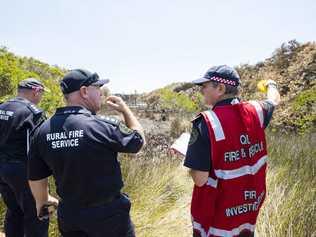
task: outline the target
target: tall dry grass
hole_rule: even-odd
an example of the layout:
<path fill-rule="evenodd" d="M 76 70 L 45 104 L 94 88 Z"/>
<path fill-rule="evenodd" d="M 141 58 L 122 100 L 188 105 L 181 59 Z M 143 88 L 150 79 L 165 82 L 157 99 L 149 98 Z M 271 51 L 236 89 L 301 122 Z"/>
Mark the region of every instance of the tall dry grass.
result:
<path fill-rule="evenodd" d="M 257 229 L 258 237 L 307 237 L 316 236 L 316 143 L 314 136 L 288 136 L 281 134 L 270 134 L 268 138 L 269 150 L 269 166 L 267 178 L 268 194 L 258 220 Z M 120 157 L 125 184 L 124 191 L 130 195 L 133 204 L 131 213 L 138 237 L 187 237 L 191 236 L 191 228 L 189 208 L 192 188 L 192 182 L 186 171 L 182 166 L 181 160 L 169 156 L 162 151 L 157 152 L 154 147 L 148 147 L 146 153 L 136 157 L 124 155 Z M 59 237 L 55 217 L 50 227 L 50 236 Z M 0 210 L 2 224 L 4 210 L 2 204 Z M 161 157 L 155 160 L 157 156 Z"/>
<path fill-rule="evenodd" d="M 276 236 L 285 237 L 299 237 L 316 236 L 316 150 L 315 148 L 316 144 L 315 135 L 293 136 L 278 134 L 268 136 L 268 143 L 270 144 L 268 180 L 268 197 L 265 202 L 259 217 L 257 230 L 260 237 Z"/>
<path fill-rule="evenodd" d="M 133 204 L 131 213 L 133 221 L 136 227 L 137 236 L 155 237 L 156 236 L 190 236 L 191 227 L 190 222 L 190 216 L 189 207 L 192 185 L 190 180 L 180 161 L 167 156 L 165 160 L 153 162 L 150 160 L 145 161 L 140 159 L 122 159 L 123 171 L 125 179 L 125 186 L 124 190 L 130 195 Z"/>
<path fill-rule="evenodd" d="M 257 235 L 261 237 L 303 237 L 316 236 L 316 158 L 315 139 L 311 136 L 303 136 L 276 134 L 269 134 L 268 138 L 269 148 L 269 167 L 267 177 L 268 195 L 260 214 L 257 226 Z M 126 190 L 130 195 L 133 201 L 132 217 L 135 223 L 138 236 L 142 237 L 154 237 L 159 236 L 182 237 L 191 236 L 191 230 L 189 209 L 192 187 L 192 183 L 185 170 L 179 161 L 166 156 L 165 159 L 153 162 L 149 159 L 130 159 L 122 157 L 123 174 L 125 178 Z M 153 159 L 156 154 L 152 154 Z"/>

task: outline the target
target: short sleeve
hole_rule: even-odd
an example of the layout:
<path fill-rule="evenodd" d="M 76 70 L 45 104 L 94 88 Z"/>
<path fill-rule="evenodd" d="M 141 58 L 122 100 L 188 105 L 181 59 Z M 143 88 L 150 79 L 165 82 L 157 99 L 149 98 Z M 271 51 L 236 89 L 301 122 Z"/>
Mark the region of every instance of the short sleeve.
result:
<path fill-rule="evenodd" d="M 43 112 L 39 112 L 36 114 L 33 113 L 29 111 L 26 111 L 24 118 L 21 121 L 21 127 L 28 129 L 31 131 L 32 131 L 36 128 L 40 126 L 46 119 L 46 117 L 44 113 Z"/>
<path fill-rule="evenodd" d="M 39 127 L 47 118 L 44 112 L 41 112 L 41 113 L 34 115 L 33 122 L 33 126 L 32 130 Z"/>
<path fill-rule="evenodd" d="M 260 104 L 263 110 L 264 122 L 264 128 L 266 128 L 269 124 L 272 118 L 273 113 L 275 108 L 275 106 L 271 101 L 267 100 L 262 100 L 264 101 L 259 101 Z"/>
<path fill-rule="evenodd" d="M 130 153 L 137 153 L 141 148 L 144 142 L 142 136 L 138 132 L 127 127 L 123 122 L 116 120 L 111 119 L 110 123 L 107 119 L 98 119 L 98 122 L 102 131 L 101 138 L 103 143 L 108 146 L 113 150 L 117 152 Z"/>
<path fill-rule="evenodd" d="M 191 132 L 189 144 L 186 155 L 184 163 L 184 166 L 194 170 L 205 171 L 210 171 L 211 167 L 211 160 L 210 153 L 211 155 L 211 150 L 207 126 L 204 120 L 200 117 L 193 121 L 192 131 Z"/>
<path fill-rule="evenodd" d="M 42 158 L 39 151 L 38 147 L 39 147 L 37 135 L 37 133 L 36 133 L 32 135 L 30 149 L 28 155 L 28 179 L 31 180 L 38 180 L 43 179 L 51 175 L 53 173 Z"/>

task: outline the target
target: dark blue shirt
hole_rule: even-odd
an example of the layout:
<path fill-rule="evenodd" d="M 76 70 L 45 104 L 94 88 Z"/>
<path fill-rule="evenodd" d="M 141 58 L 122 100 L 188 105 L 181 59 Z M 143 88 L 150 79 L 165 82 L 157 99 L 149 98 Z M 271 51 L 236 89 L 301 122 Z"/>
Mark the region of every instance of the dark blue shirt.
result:
<path fill-rule="evenodd" d="M 119 193 L 123 185 L 119 161 L 117 160 L 118 152 L 135 153 L 139 151 L 144 141 L 138 132 L 130 129 L 123 123 L 114 118 L 102 117 L 93 114 L 89 111 L 81 107 L 65 107 L 57 109 L 55 115 L 40 126 L 36 131 L 32 140 L 29 156 L 29 180 L 37 180 L 45 178 L 52 174 L 56 182 L 57 193 L 65 204 L 80 207 L 92 205 Z"/>
<path fill-rule="evenodd" d="M 1 133 L 0 140 L 0 159 L 5 160 L 17 160 L 26 161 L 28 145 L 28 133 L 30 134 L 34 128 L 44 121 L 45 117 L 42 110 L 37 108 L 36 106 L 29 101 L 21 97 L 17 97 L 8 101 L 4 103 L 0 104 L 0 129 Z"/>
<path fill-rule="evenodd" d="M 211 162 L 210 153 L 211 155 L 211 146 L 209 138 L 208 129 L 204 119 L 200 116 L 193 121 L 193 123 L 190 140 L 184 163 L 184 166 L 194 170 L 205 171 L 210 171 L 211 167 L 212 167 Z M 271 120 L 274 109 L 274 105 L 267 100 L 259 101 L 259 102 L 263 109 L 264 113 L 264 127 L 266 128 Z M 214 107 L 217 106 L 227 105 L 232 103 L 233 99 L 226 99 L 218 102 Z"/>

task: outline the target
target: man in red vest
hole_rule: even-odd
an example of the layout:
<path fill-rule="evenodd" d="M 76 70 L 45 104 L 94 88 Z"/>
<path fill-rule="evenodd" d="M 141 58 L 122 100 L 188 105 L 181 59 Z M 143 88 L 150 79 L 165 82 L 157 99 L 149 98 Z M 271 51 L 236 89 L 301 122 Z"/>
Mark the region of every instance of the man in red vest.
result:
<path fill-rule="evenodd" d="M 210 109 L 199 114 L 193 121 L 193 126 L 184 165 L 190 169 L 190 174 L 194 182 L 194 187 L 191 205 L 191 211 L 194 237 L 209 237 L 218 236 L 231 237 L 235 236 L 250 237 L 254 236 L 256 220 L 266 194 L 266 173 L 267 149 L 264 130 L 268 125 L 275 107 L 280 101 L 280 96 L 274 81 L 268 80 L 264 85 L 267 90 L 267 99 L 263 101 L 253 101 L 241 102 L 238 97 L 241 87 L 239 74 L 233 68 L 223 65 L 210 68 L 202 78 L 192 82 L 200 86 L 206 104 Z"/>

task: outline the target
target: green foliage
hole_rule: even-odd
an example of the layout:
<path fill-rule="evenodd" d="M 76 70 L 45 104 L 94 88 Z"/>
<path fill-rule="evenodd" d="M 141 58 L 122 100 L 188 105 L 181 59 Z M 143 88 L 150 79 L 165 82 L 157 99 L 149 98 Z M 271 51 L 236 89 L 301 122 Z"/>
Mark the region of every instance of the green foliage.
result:
<path fill-rule="evenodd" d="M 308 130 L 315 129 L 316 121 L 316 86 L 312 87 L 312 88 L 302 92 L 295 99 L 293 105 L 293 110 L 296 115 L 297 119 L 293 121 L 294 125 L 297 127 L 299 132 L 302 133 L 306 132 Z"/>
<path fill-rule="evenodd" d="M 243 100 L 253 100 L 251 99 L 261 100 L 266 99 L 266 94 L 257 91 L 257 83 L 261 80 L 267 80 L 271 79 L 277 82 L 281 97 L 281 101 L 274 113 L 274 118 L 270 125 L 275 131 L 293 132 L 297 131 L 303 133 L 309 131 L 315 127 L 315 110 L 316 62 L 316 43 L 312 42 L 301 44 L 295 40 L 290 41 L 282 44 L 280 48 L 276 49 L 271 57 L 254 65 L 243 64 L 235 68 L 240 75 L 242 82 L 242 91 L 241 96 Z M 187 112 L 195 112 L 204 110 L 202 95 L 199 92 L 197 87 L 189 83 L 173 83 L 160 90 L 153 91 L 145 98 L 150 106 L 154 109 L 166 108 L 178 112 L 186 111 Z"/>
<path fill-rule="evenodd" d="M 311 43 L 301 44 L 294 40 L 282 44 L 280 48 L 276 49 L 272 57 L 255 65 L 242 65 L 237 68 L 242 80 L 243 91 L 242 94 L 243 99 L 265 99 L 267 95 L 257 92 L 256 86 L 259 80 L 265 79 L 266 80 L 271 79 L 277 82 L 281 97 L 281 103 L 274 112 L 274 118 L 271 125 L 274 129 L 289 132 L 297 131 L 303 133 L 315 128 L 316 110 L 315 106 L 316 70 L 316 43 Z"/>
<path fill-rule="evenodd" d="M 14 93 L 14 89 L 15 89 L 20 77 L 24 77 L 24 71 L 22 70 L 18 67 L 18 63 L 16 58 L 13 54 L 6 51 L 3 47 L 0 51 L 0 98 Z"/>
<path fill-rule="evenodd" d="M 293 107 L 295 111 L 300 111 L 303 107 L 307 107 L 311 106 L 316 103 L 316 86 L 314 86 L 314 87 L 305 91 L 304 91 L 298 95 L 295 99 L 295 101 Z"/>
<path fill-rule="evenodd" d="M 19 57 L 10 52 L 5 48 L 0 48 L 0 102 L 16 96 L 16 91 L 18 83 L 22 80 L 31 77 L 36 78 L 42 81 L 49 90 L 50 91 L 45 93 L 39 107 L 43 108 L 49 115 L 58 107 L 63 105 L 63 97 L 61 91 L 59 87 L 59 79 L 64 75 L 65 71 L 57 67 L 46 64 L 32 58 L 23 57 Z"/>
<path fill-rule="evenodd" d="M 198 103 L 196 102 L 186 94 L 184 93 L 179 93 L 173 91 L 173 90 L 166 88 L 164 88 L 159 90 L 159 94 L 162 101 L 162 108 L 171 110 L 187 112 L 194 112 L 198 111 L 199 107 L 198 108 Z"/>

